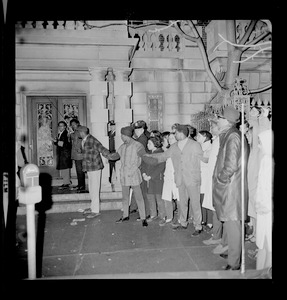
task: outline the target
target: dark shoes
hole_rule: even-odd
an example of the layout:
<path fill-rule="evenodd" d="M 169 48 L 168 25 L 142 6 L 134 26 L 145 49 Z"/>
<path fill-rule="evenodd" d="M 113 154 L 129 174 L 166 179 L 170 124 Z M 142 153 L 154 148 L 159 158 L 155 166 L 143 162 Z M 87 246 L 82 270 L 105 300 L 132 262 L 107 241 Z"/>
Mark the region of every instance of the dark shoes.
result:
<path fill-rule="evenodd" d="M 87 192 L 85 188 L 86 187 L 78 187 L 76 191 L 78 193 L 83 193 Z"/>
<path fill-rule="evenodd" d="M 130 213 L 131 214 L 135 213 L 139 210 L 135 209 L 133 210 L 131 210 Z"/>
<path fill-rule="evenodd" d="M 126 218 L 121 217 L 120 219 L 115 222 L 117 223 L 121 223 L 129 220 L 129 217 L 124 217 Z"/>
<path fill-rule="evenodd" d="M 93 218 L 94 218 L 100 215 L 100 213 L 90 212 L 92 213 L 87 214 L 86 218 L 90 219 Z"/>
<path fill-rule="evenodd" d="M 142 221 L 142 225 L 143 227 L 147 227 L 148 225 L 147 220 L 146 219 Z"/>
<path fill-rule="evenodd" d="M 199 230 L 195 230 L 191 235 L 192 237 L 196 237 L 200 235 L 200 233 L 204 230 L 201 229 Z"/>
<path fill-rule="evenodd" d="M 229 258 L 228 257 L 228 253 L 224 253 L 220 254 L 220 258 L 221 257 L 225 259 Z"/>
<path fill-rule="evenodd" d="M 63 184 L 62 186 L 58 187 L 59 190 L 63 190 L 64 189 L 69 188 L 70 184 Z"/>
<path fill-rule="evenodd" d="M 240 270 L 240 265 L 238 266 L 233 267 L 229 265 L 228 264 L 225 268 L 224 266 L 224 270 Z"/>
<path fill-rule="evenodd" d="M 208 233 L 210 233 L 213 228 L 214 227 L 211 227 L 207 225 L 203 225 L 203 230 Z"/>
<path fill-rule="evenodd" d="M 90 214 L 91 212 L 91 208 L 88 208 L 83 211 L 83 215 Z"/>

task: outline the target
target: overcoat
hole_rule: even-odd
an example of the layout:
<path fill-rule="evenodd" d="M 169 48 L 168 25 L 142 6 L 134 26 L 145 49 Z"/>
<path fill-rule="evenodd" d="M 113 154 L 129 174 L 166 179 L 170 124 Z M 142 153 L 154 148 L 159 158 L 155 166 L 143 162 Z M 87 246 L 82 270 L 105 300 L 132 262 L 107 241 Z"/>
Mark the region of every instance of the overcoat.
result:
<path fill-rule="evenodd" d="M 70 143 L 67 130 L 64 130 L 60 136 L 60 138 L 57 138 L 57 141 L 53 143 L 57 146 L 56 152 L 57 154 L 57 164 L 56 169 L 59 170 L 65 169 L 72 168 L 71 151 L 71 143 Z M 61 141 L 63 142 L 63 146 L 59 146 L 57 142 Z"/>
<path fill-rule="evenodd" d="M 189 186 L 200 186 L 201 182 L 200 162 L 203 156 L 203 152 L 199 143 L 189 138 L 188 139 L 182 151 L 178 146 L 178 142 L 175 143 L 163 153 L 150 154 L 148 155 L 152 157 L 157 158 L 158 162 L 166 161 L 170 157 L 172 161 L 174 168 L 174 175 L 176 186 L 179 187 L 182 185 Z"/>
<path fill-rule="evenodd" d="M 72 133 L 71 133 L 70 137 L 72 145 L 71 158 L 74 160 L 81 160 L 83 159 L 82 148 L 81 142 L 82 144 L 82 139 L 78 130 L 77 129 Z"/>
<path fill-rule="evenodd" d="M 219 136 L 220 140 L 220 146 L 214 171 L 213 176 L 213 204 L 219 221 L 235 221 L 242 220 L 242 213 L 241 209 L 242 205 L 241 188 L 241 167 L 242 169 L 241 132 L 233 126 L 223 130 Z M 244 137 L 244 164 L 243 168 L 244 174 L 244 218 L 246 218 L 247 204 L 248 195 L 247 176 L 248 145 Z"/>
<path fill-rule="evenodd" d="M 128 143 L 123 143 L 119 148 L 117 152 L 120 158 L 121 163 L 120 174 L 120 179 L 121 185 L 126 186 L 136 186 L 141 184 L 142 180 L 141 172 L 139 168 L 142 161 L 141 156 L 145 153 L 144 146 L 140 143 L 131 138 Z"/>
<path fill-rule="evenodd" d="M 144 134 L 146 133 L 142 133 L 138 138 L 135 138 L 136 141 L 141 143 L 144 147 L 144 148 L 147 153 L 149 152 L 148 147 L 147 149 L 148 137 Z"/>
<path fill-rule="evenodd" d="M 150 194 L 158 194 L 162 195 L 163 186 L 164 180 L 164 175 L 165 167 L 166 163 L 164 162 L 159 163 L 155 165 L 147 164 L 143 161 L 142 168 L 142 173 L 146 173 L 147 176 L 151 176 L 151 178 L 148 182 L 147 187 L 147 193 Z M 162 153 L 163 149 L 162 148 L 158 148 L 152 153 Z"/>

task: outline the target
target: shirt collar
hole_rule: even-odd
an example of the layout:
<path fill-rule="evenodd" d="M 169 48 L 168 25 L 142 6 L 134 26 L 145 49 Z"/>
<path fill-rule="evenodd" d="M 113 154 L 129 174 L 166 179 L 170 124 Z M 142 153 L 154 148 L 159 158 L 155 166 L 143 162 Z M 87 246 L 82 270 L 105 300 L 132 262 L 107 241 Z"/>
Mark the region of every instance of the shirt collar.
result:
<path fill-rule="evenodd" d="M 89 135 L 90 134 L 86 135 L 86 137 L 81 140 L 84 142 L 85 142 L 87 138 Z"/>
<path fill-rule="evenodd" d="M 185 139 L 178 141 L 178 146 L 182 151 L 184 147 L 188 140 L 188 137 L 185 138 Z"/>

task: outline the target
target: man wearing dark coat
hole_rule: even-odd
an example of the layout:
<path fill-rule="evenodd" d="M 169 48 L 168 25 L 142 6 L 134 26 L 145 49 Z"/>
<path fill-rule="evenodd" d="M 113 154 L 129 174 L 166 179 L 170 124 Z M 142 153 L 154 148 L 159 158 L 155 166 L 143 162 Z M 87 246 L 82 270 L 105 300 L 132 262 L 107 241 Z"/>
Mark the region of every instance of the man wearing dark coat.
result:
<path fill-rule="evenodd" d="M 62 121 L 61 120 L 58 124 L 58 133 L 57 138 L 53 139 L 54 143 L 57 147 L 56 151 L 57 155 L 57 164 L 56 168 L 57 170 L 61 170 L 61 174 L 63 178 L 63 185 L 58 189 L 68 188 L 71 182 L 70 181 L 70 169 L 72 168 L 71 151 L 71 144 L 69 140 L 66 122 Z"/>
<path fill-rule="evenodd" d="M 71 190 L 75 190 L 78 192 L 85 191 L 85 174 L 82 169 L 82 166 L 83 156 L 81 144 L 82 140 L 79 133 L 78 128 L 80 125 L 80 123 L 78 119 L 75 118 L 70 121 L 70 125 L 72 128 L 74 132 L 70 133 L 70 138 L 72 146 L 71 155 L 71 159 L 74 160 L 75 164 L 76 172 L 77 176 L 78 184 L 76 187 L 72 187 Z"/>
<path fill-rule="evenodd" d="M 242 144 L 241 133 L 235 126 L 241 114 L 232 106 L 228 106 L 223 109 L 223 114 L 218 115 L 218 125 L 221 131 L 219 136 L 220 142 L 220 146 L 213 175 L 213 205 L 217 214 L 218 220 L 222 222 L 227 234 L 228 246 L 228 254 L 224 253 L 219 255 L 228 259 L 228 263 L 224 270 L 236 270 L 240 269 L 241 263 L 242 239 L 241 234 L 241 230 L 242 214 L 241 180 L 242 168 L 242 159 L 244 156 L 244 200 L 245 198 L 244 209 L 245 209 L 243 219 L 245 219 L 246 215 L 247 193 L 248 189 L 247 184 L 247 171 L 248 147 L 245 139 L 243 139 L 244 145 L 244 154 L 241 150 Z"/>
<path fill-rule="evenodd" d="M 149 153 L 147 146 L 148 141 L 149 133 L 147 130 L 147 126 L 145 121 L 141 120 L 139 120 L 133 124 L 134 133 L 133 138 L 137 141 L 141 143 L 143 145 L 146 152 Z M 147 197 L 147 185 L 146 181 L 143 180 L 141 184 L 140 184 L 145 204 L 145 210 L 147 218 L 149 217 L 150 212 L 149 203 Z M 130 213 L 136 212 L 137 208 L 137 204 L 135 200 L 134 193 L 133 193 L 131 198 L 130 209 Z M 142 165 L 141 163 L 140 170 L 142 170 Z"/>

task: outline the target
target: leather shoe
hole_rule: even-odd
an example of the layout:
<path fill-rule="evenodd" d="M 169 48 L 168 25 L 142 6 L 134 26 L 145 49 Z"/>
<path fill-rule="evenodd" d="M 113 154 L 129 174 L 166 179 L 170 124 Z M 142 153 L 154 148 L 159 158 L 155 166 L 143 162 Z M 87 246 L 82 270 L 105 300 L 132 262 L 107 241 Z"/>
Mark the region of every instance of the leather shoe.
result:
<path fill-rule="evenodd" d="M 83 215 L 90 214 L 91 213 L 91 209 L 89 208 L 88 208 L 83 211 Z"/>
<path fill-rule="evenodd" d="M 226 252 L 227 249 L 228 251 L 228 245 L 224 246 L 221 245 L 223 244 L 218 244 L 220 245 L 217 245 L 215 249 L 214 248 L 212 252 L 215 254 L 220 254 Z"/>
<path fill-rule="evenodd" d="M 89 219 L 94 218 L 100 215 L 100 213 L 96 213 L 92 212 L 90 214 L 86 214 L 88 215 L 85 217 Z"/>
<path fill-rule="evenodd" d="M 213 237 L 211 237 L 211 238 L 207 240 L 203 240 L 203 243 L 206 245 L 216 245 L 220 244 L 221 240 L 222 239 L 213 239 Z"/>
<path fill-rule="evenodd" d="M 76 193 L 87 193 L 88 191 L 84 188 L 78 188 L 76 191 Z"/>
<path fill-rule="evenodd" d="M 228 254 L 227 253 L 223 253 L 219 255 L 221 256 L 220 257 L 224 258 L 225 259 L 229 258 L 228 257 Z"/>
<path fill-rule="evenodd" d="M 64 184 L 59 187 L 58 188 L 59 190 L 63 190 L 64 189 L 69 188 L 70 185 L 68 184 Z"/>
<path fill-rule="evenodd" d="M 137 209 L 133 209 L 135 210 L 131 210 L 130 213 L 131 214 L 138 212 L 137 211 Z"/>
<path fill-rule="evenodd" d="M 146 219 L 142 221 L 142 225 L 143 227 L 147 227 L 148 225 L 147 220 Z"/>
<path fill-rule="evenodd" d="M 225 266 L 227 267 L 223 267 L 225 271 L 226 270 L 239 270 L 240 268 L 240 266 L 233 267 L 229 265 Z"/>
<path fill-rule="evenodd" d="M 115 222 L 117 223 L 121 223 L 129 220 L 129 217 L 124 217 L 126 218 L 121 217 L 120 219 Z"/>
<path fill-rule="evenodd" d="M 201 229 L 197 229 L 199 230 L 195 230 L 191 235 L 193 237 L 199 236 L 200 234 L 203 230 Z"/>

